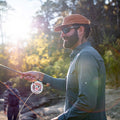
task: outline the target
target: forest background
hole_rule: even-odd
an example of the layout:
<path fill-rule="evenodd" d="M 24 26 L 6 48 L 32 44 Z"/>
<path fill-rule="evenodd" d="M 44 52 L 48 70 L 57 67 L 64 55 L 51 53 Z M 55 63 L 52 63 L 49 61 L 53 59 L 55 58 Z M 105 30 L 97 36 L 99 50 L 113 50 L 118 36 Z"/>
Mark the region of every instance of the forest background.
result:
<path fill-rule="evenodd" d="M 60 33 L 54 32 L 54 27 L 62 23 L 62 18 L 70 14 L 81 14 L 85 16 L 90 19 L 91 23 L 91 34 L 89 39 L 92 44 L 99 52 L 102 56 L 105 62 L 106 69 L 107 75 L 106 83 L 106 87 L 112 88 L 116 88 L 120 87 L 120 80 L 119 82 L 120 77 L 119 72 L 120 74 L 120 0 L 45 0 L 47 1 L 41 0 L 41 9 L 36 11 L 35 15 L 33 17 L 33 21 L 31 27 L 31 38 L 27 39 L 20 40 L 17 44 L 13 44 L 11 41 L 5 42 L 3 38 L 3 34 L 1 32 L 0 53 L 0 63 L 16 70 L 24 72 L 33 70 L 36 71 L 40 71 L 50 75 L 54 77 L 58 77 L 63 78 L 66 76 L 70 61 L 69 54 L 70 56 L 71 51 L 62 47 L 62 41 L 60 37 Z M 30 91 L 30 84 L 29 82 L 19 78 L 17 74 L 13 72 L 7 70 L 0 67 L 0 95 L 5 89 L 3 82 L 10 80 L 14 82 L 14 87 L 17 87 L 21 93 L 21 94 L 25 92 Z M 6 1 L 0 1 L 0 6 L 3 6 L 2 11 L 10 10 L 14 12 L 14 9 L 8 5 Z"/>

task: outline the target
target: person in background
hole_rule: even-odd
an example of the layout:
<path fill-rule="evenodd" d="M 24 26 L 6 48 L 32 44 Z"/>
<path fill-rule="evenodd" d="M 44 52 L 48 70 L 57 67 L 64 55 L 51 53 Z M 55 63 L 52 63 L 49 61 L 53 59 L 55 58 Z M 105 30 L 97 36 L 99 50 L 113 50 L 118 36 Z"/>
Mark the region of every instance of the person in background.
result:
<path fill-rule="evenodd" d="M 51 120 L 106 120 L 105 105 L 105 88 L 106 72 L 104 62 L 101 56 L 95 48 L 94 49 L 88 40 L 88 39 L 90 31 L 90 20 L 85 17 L 85 16 L 78 14 L 71 14 L 73 15 L 66 16 L 63 21 L 62 25 L 56 27 L 55 30 L 57 32 L 61 31 L 61 36 L 63 40 L 63 46 L 64 48 L 68 48 L 72 50 L 72 52 L 70 56 L 71 61 L 70 64 L 66 78 L 54 78 L 44 73 L 36 71 L 32 71 L 24 72 L 21 76 L 26 80 L 30 81 L 39 80 L 43 82 L 45 84 L 49 83 L 50 86 L 56 89 L 64 90 L 66 92 L 65 101 L 65 108 L 63 113 L 56 117 Z"/>
<path fill-rule="evenodd" d="M 12 87 L 12 82 L 8 81 L 5 83 L 5 84 L 7 88 L 7 90 L 5 90 L 4 95 L 4 113 L 7 115 L 8 119 L 9 120 L 17 120 L 18 115 L 19 111 L 19 105 L 20 95 L 19 91 L 15 88 Z"/>

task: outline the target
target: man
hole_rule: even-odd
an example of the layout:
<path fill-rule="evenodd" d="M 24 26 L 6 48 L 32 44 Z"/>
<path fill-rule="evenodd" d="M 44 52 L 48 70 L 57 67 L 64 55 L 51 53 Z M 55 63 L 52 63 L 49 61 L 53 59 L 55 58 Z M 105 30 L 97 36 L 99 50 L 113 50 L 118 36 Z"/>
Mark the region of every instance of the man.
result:
<path fill-rule="evenodd" d="M 12 82 L 8 81 L 5 83 L 5 84 L 7 88 L 7 90 L 5 90 L 4 95 L 4 113 L 7 114 L 8 120 L 17 120 L 18 115 L 19 111 L 19 103 L 20 95 L 19 91 L 15 88 L 12 87 Z M 8 106 L 8 110 L 7 108 Z"/>
<path fill-rule="evenodd" d="M 55 31 L 61 31 L 61 36 L 63 39 L 63 46 L 72 50 L 71 57 L 71 61 L 69 69 L 67 75 L 66 79 L 54 78 L 50 76 L 40 72 L 35 71 L 31 71 L 23 73 L 22 77 L 27 80 L 32 81 L 35 79 L 40 79 L 38 80 L 43 81 L 44 84 L 49 83 L 52 87 L 66 91 L 65 106 L 65 112 L 55 118 L 51 119 L 54 120 L 106 120 L 105 109 L 105 84 L 106 74 L 105 69 L 104 62 L 102 58 L 99 53 L 95 50 L 87 40 L 90 30 L 90 21 L 85 17 L 79 14 L 72 14 L 72 15 L 65 17 L 63 23 L 59 26 L 55 28 Z"/>

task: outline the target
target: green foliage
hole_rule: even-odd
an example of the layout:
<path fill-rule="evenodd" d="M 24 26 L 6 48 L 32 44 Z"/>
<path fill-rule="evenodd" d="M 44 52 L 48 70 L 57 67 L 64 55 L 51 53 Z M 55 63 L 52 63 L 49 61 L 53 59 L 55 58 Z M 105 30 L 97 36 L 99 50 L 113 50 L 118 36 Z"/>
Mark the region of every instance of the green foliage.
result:
<path fill-rule="evenodd" d="M 7 49 L 6 51 L 6 46 L 4 45 L 0 45 L 0 64 L 7 65 L 8 65 L 8 61 L 9 55 Z M 5 68 L 4 70 L 1 66 L 0 68 L 0 81 L 4 81 L 3 82 L 7 80 L 8 78 L 9 77 L 5 75 L 7 75 L 7 70 L 5 73 Z"/>
<path fill-rule="evenodd" d="M 66 76 L 69 65 L 69 61 L 70 63 L 69 58 L 64 59 L 66 60 L 59 58 L 58 62 L 57 60 L 53 65 L 48 66 L 44 69 L 45 73 L 46 73 L 56 78 L 65 78 L 65 76 Z"/>
<path fill-rule="evenodd" d="M 120 85 L 120 80 L 119 82 L 120 76 L 119 78 L 120 68 L 119 70 L 120 66 L 120 39 L 118 39 L 114 42 L 109 43 L 107 36 L 103 37 L 107 39 L 104 39 L 105 43 L 104 41 L 104 44 L 100 45 L 101 50 L 102 49 L 104 49 L 105 52 L 104 53 L 103 57 L 105 61 L 107 76 L 107 84 L 111 86 L 115 86 L 117 89 Z M 114 36 L 111 38 L 108 38 L 110 39 L 113 39 L 114 37 Z"/>
<path fill-rule="evenodd" d="M 19 90 L 21 95 L 26 95 L 30 90 L 30 83 L 27 81 L 23 79 L 20 79 L 19 77 L 16 77 L 8 79 L 13 82 L 13 87 L 18 89 Z"/>
<path fill-rule="evenodd" d="M 18 46 L 6 45 L 0 44 L 0 63 L 8 66 L 17 70 L 23 71 L 34 70 L 44 72 L 54 77 L 65 77 L 69 66 L 69 55 L 70 51 L 64 50 L 62 47 L 62 41 L 60 38 L 60 34 L 54 32 L 54 27 L 62 23 L 62 18 L 69 14 L 76 13 L 81 14 L 85 16 L 91 20 L 91 34 L 93 39 L 94 39 L 93 43 L 98 50 L 99 50 L 105 61 L 106 68 L 107 74 L 107 83 L 113 86 L 115 85 L 116 87 L 120 86 L 119 80 L 120 66 L 120 36 L 119 32 L 120 18 L 120 1 L 110 0 L 107 5 L 104 0 L 95 0 L 96 4 L 93 0 L 50 0 L 46 0 L 46 2 L 42 2 L 42 5 L 40 10 L 36 12 L 33 21 L 33 25 L 38 32 L 37 33 L 33 33 L 31 39 L 26 40 L 26 47 L 22 41 Z M 0 81 L 6 81 L 11 78 L 11 80 L 15 83 L 14 85 L 22 91 L 29 89 L 29 84 L 27 81 L 21 80 L 17 78 L 12 78 L 17 74 L 0 69 Z"/>
<path fill-rule="evenodd" d="M 42 34 L 37 37 L 37 35 L 33 40 L 32 38 L 30 43 L 29 41 L 27 48 L 26 46 L 26 56 L 24 60 L 25 66 L 27 66 L 27 70 L 37 70 L 43 72 L 44 72 L 55 77 L 65 77 L 66 75 L 66 74 L 68 67 L 69 63 L 69 59 L 67 55 L 67 57 L 64 57 L 64 53 L 65 54 L 63 49 L 58 49 L 57 51 L 57 45 L 56 47 L 54 42 L 49 42 L 53 40 L 51 40 L 47 38 L 47 34 L 46 36 L 45 34 L 41 33 Z"/>

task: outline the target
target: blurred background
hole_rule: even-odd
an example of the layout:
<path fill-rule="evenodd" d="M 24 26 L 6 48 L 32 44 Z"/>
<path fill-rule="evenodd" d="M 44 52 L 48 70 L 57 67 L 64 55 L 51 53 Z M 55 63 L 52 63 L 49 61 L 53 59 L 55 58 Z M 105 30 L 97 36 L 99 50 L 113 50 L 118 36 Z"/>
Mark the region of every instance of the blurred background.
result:
<path fill-rule="evenodd" d="M 62 41 L 60 37 L 60 33 L 54 32 L 54 27 L 62 23 L 62 18 L 69 14 L 73 14 L 76 13 L 81 14 L 85 16 L 91 20 L 91 36 L 89 39 L 93 45 L 101 54 L 105 61 L 106 68 L 107 74 L 107 78 L 106 83 L 108 87 L 112 87 L 117 88 L 120 86 L 120 80 L 119 82 L 120 77 L 119 72 L 120 74 L 120 0 L 21 0 L 0 0 L 0 63 L 7 66 L 20 71 L 37 70 L 48 74 L 54 77 L 65 77 L 69 66 L 69 55 L 71 51 L 67 49 L 63 49 L 62 45 Z M 17 74 L 0 68 L 0 81 L 4 82 L 10 79 L 15 79 L 15 86 L 20 87 L 18 88 L 23 90 L 23 88 L 27 89 L 28 83 L 24 81 L 24 87 L 23 85 L 21 89 L 21 83 L 22 84 L 18 77 L 16 80 Z M 0 90 L 1 93 L 4 90 Z"/>
<path fill-rule="evenodd" d="M 65 78 L 69 65 L 69 55 L 71 51 L 67 49 L 63 49 L 62 45 L 62 41 L 60 37 L 60 33 L 54 32 L 54 27 L 62 23 L 62 20 L 65 16 L 78 13 L 83 15 L 90 19 L 91 23 L 91 35 L 89 39 L 94 47 L 99 51 L 103 58 L 105 62 L 106 70 L 107 74 L 106 85 L 106 89 L 113 89 L 118 90 L 120 86 L 120 26 L 120 0 L 0 0 L 0 63 L 14 69 L 22 72 L 32 70 L 40 71 L 55 77 Z M 19 90 L 22 95 L 27 94 L 30 90 L 30 83 L 24 80 L 20 79 L 16 73 L 7 70 L 0 67 L 0 94 L 2 94 L 5 89 L 4 82 L 9 80 L 13 82 L 15 87 Z M 46 94 L 50 88 L 46 88 Z M 118 97 L 117 92 L 116 96 Z"/>

